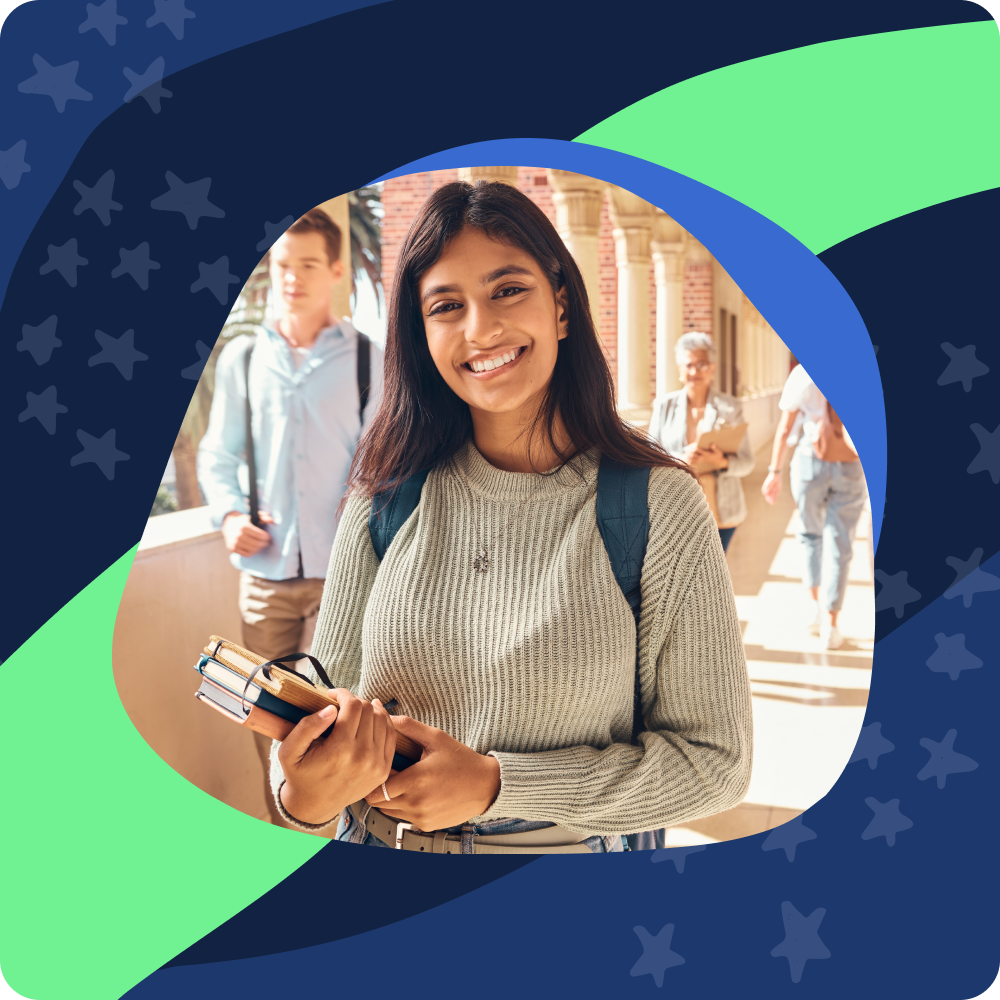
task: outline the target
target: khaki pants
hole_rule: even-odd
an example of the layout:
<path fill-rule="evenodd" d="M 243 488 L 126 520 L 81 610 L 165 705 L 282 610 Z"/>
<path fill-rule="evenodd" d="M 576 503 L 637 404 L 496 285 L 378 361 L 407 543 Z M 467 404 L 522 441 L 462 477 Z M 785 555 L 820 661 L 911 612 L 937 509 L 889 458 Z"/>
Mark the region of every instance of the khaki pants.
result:
<path fill-rule="evenodd" d="M 239 605 L 242 621 L 242 642 L 245 647 L 269 660 L 280 656 L 310 651 L 325 580 L 316 578 L 297 578 L 275 581 L 242 572 L 240 578 Z M 287 827 L 275 805 L 270 786 L 270 753 L 272 740 L 258 733 L 253 734 L 263 770 L 264 793 L 273 823 Z"/>

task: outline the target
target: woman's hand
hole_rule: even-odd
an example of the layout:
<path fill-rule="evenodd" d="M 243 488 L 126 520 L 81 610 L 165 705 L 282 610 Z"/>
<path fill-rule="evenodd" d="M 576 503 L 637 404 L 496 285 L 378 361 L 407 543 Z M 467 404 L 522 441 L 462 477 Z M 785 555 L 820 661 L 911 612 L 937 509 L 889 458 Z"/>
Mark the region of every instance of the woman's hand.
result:
<path fill-rule="evenodd" d="M 708 464 L 714 470 L 719 470 L 728 468 L 729 460 L 716 443 L 712 443 L 709 448 L 701 451 L 701 455 L 704 456 L 701 460 L 703 464 Z"/>
<path fill-rule="evenodd" d="M 363 798 L 368 791 L 388 779 L 396 743 L 396 730 L 380 701 L 364 702 L 348 690 L 339 688 L 334 691 L 339 703 L 339 710 L 332 705 L 302 719 L 281 744 L 277 754 L 286 778 L 281 793 L 282 803 L 290 815 L 306 824 L 322 824 L 332 819 L 348 805 Z M 335 720 L 337 725 L 326 739 L 318 738 Z"/>
<path fill-rule="evenodd" d="M 379 782 L 366 798 L 369 804 L 424 831 L 433 831 L 459 825 L 486 811 L 495 800 L 500 790 L 500 765 L 495 758 L 479 754 L 442 731 L 404 716 L 392 716 L 396 731 L 411 738 L 423 748 L 420 761 L 385 782 L 391 800 L 387 803 Z"/>
<path fill-rule="evenodd" d="M 780 494 L 782 485 L 780 472 L 772 472 L 768 474 L 763 483 L 761 489 L 762 494 L 767 502 L 773 505 L 777 500 Z"/>

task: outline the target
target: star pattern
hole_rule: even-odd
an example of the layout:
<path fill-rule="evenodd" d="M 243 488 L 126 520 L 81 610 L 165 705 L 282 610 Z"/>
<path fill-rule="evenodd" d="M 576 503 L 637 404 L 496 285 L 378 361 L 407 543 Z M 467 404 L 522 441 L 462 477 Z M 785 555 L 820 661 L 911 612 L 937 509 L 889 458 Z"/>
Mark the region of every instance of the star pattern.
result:
<path fill-rule="evenodd" d="M 19 92 L 27 94 L 47 95 L 53 99 L 56 109 L 60 113 L 64 112 L 68 100 L 92 101 L 92 95 L 76 83 L 76 76 L 80 62 L 75 60 L 59 66 L 53 66 L 36 53 L 32 58 L 37 74 L 17 84 Z"/>
<path fill-rule="evenodd" d="M 143 74 L 139 74 L 127 67 L 122 70 L 131 86 L 124 96 L 125 103 L 129 103 L 137 96 L 145 99 L 152 111 L 157 114 L 161 111 L 160 98 L 171 98 L 174 94 L 164 88 L 161 83 L 165 69 L 165 59 L 161 56 L 154 60 Z"/>
<path fill-rule="evenodd" d="M 39 268 L 39 274 L 44 275 L 54 270 L 59 272 L 70 287 L 77 287 L 77 267 L 88 265 L 88 260 L 78 254 L 77 238 L 72 238 L 60 247 L 48 245 L 48 260 Z"/>
<path fill-rule="evenodd" d="M 665 970 L 685 963 L 685 959 L 670 948 L 675 925 L 671 923 L 664 926 L 656 936 L 651 935 L 642 925 L 633 928 L 643 947 L 643 954 L 629 972 L 632 977 L 648 974 L 652 976 L 657 987 L 662 987 Z"/>
<path fill-rule="evenodd" d="M 894 846 L 897 833 L 910 829 L 913 825 L 913 821 L 899 812 L 899 798 L 890 800 L 886 803 L 882 803 L 873 797 L 866 797 L 865 802 L 875 815 L 861 835 L 861 839 L 866 840 L 884 836 L 889 847 Z"/>
<path fill-rule="evenodd" d="M 256 250 L 263 253 L 271 247 L 274 243 L 294 221 L 292 216 L 288 215 L 277 223 L 264 222 L 265 236 L 256 246 Z"/>
<path fill-rule="evenodd" d="M 120 263 L 111 272 L 111 278 L 117 278 L 125 274 L 130 274 L 142 290 L 148 290 L 149 282 L 148 271 L 160 269 L 161 265 L 157 262 L 150 259 L 148 242 L 143 242 L 132 250 L 120 248 Z"/>
<path fill-rule="evenodd" d="M 798 816 L 792 820 L 772 830 L 762 844 L 762 851 L 770 851 L 782 848 L 785 852 L 788 862 L 794 862 L 796 847 L 800 844 L 817 838 L 817 834 L 803 824 L 802 817 Z"/>
<path fill-rule="evenodd" d="M 31 170 L 30 165 L 25 162 L 24 158 L 27 142 L 23 139 L 15 143 L 6 151 L 0 150 L 0 180 L 9 191 L 17 187 L 23 174 Z"/>
<path fill-rule="evenodd" d="M 116 429 L 110 429 L 99 439 L 82 430 L 77 430 L 76 435 L 84 450 L 74 455 L 70 460 L 70 465 L 75 466 L 88 463 L 96 464 L 108 480 L 113 480 L 115 476 L 115 463 L 129 460 L 130 456 L 116 448 Z"/>
<path fill-rule="evenodd" d="M 150 205 L 154 210 L 177 211 L 184 215 L 190 229 L 195 230 L 200 217 L 222 218 L 225 216 L 225 211 L 208 201 L 208 194 L 212 179 L 207 177 L 187 184 L 169 170 L 165 175 L 169 190 L 151 201 Z"/>
<path fill-rule="evenodd" d="M 78 30 L 80 35 L 92 29 L 97 29 L 106 42 L 111 46 L 116 45 L 116 26 L 128 24 L 127 19 L 117 14 L 117 0 L 105 0 L 103 4 L 97 5 L 86 3 L 87 19 L 79 25 Z"/>
<path fill-rule="evenodd" d="M 905 605 L 921 599 L 921 594 L 908 584 L 906 570 L 890 575 L 878 568 L 874 572 L 876 578 L 882 585 L 875 599 L 875 611 L 878 612 L 893 607 L 897 619 L 903 617 Z"/>
<path fill-rule="evenodd" d="M 895 745 L 881 735 L 881 722 L 874 722 L 862 728 L 849 763 L 867 759 L 871 771 L 876 768 L 879 756 L 891 752 L 895 749 Z"/>
<path fill-rule="evenodd" d="M 116 339 L 99 330 L 95 331 L 95 338 L 103 350 L 88 359 L 88 366 L 92 367 L 100 364 L 109 363 L 113 364 L 124 378 L 129 381 L 133 378 L 133 367 L 136 362 L 148 360 L 148 356 L 134 349 L 134 329 L 128 329 L 121 337 Z"/>
<path fill-rule="evenodd" d="M 211 348 L 199 339 L 194 346 L 200 359 L 180 372 L 182 378 L 188 379 L 196 381 L 200 378 L 211 352 Z"/>
<path fill-rule="evenodd" d="M 56 418 L 58 414 L 68 412 L 67 407 L 57 402 L 57 391 L 54 385 L 37 395 L 30 392 L 26 393 L 27 408 L 18 415 L 19 422 L 24 422 L 33 417 L 38 420 L 50 435 L 54 435 L 56 430 Z"/>
<path fill-rule="evenodd" d="M 73 214 L 78 216 L 88 209 L 92 210 L 98 217 L 105 227 L 111 224 L 111 210 L 121 211 L 123 206 L 112 199 L 112 195 L 115 178 L 114 171 L 109 169 L 98 180 L 91 189 L 79 180 L 73 180 L 73 187 L 82 198 L 73 209 Z"/>
<path fill-rule="evenodd" d="M 669 848 L 658 848 L 652 852 L 651 862 L 655 864 L 665 861 L 672 861 L 678 874 L 683 874 L 687 857 L 692 854 L 702 852 L 707 849 L 707 845 L 692 845 L 683 847 Z"/>
<path fill-rule="evenodd" d="M 976 422 L 970 428 L 976 436 L 981 449 L 966 470 L 970 475 L 983 471 L 988 471 L 994 484 L 1000 484 L 1000 424 L 991 432 Z"/>
<path fill-rule="evenodd" d="M 211 265 L 202 262 L 198 264 L 200 276 L 191 286 L 192 294 L 207 287 L 221 304 L 228 304 L 228 286 L 234 283 L 239 284 L 239 278 L 228 271 L 229 263 L 228 256 L 223 256 Z"/>
<path fill-rule="evenodd" d="M 800 913 L 790 901 L 785 901 L 780 905 L 786 938 L 770 952 L 772 957 L 785 957 L 788 961 L 792 983 L 800 983 L 806 962 L 811 959 L 826 959 L 831 957 L 831 953 L 818 935 L 818 928 L 826 913 L 826 908 L 817 908 L 807 917 Z"/>
<path fill-rule="evenodd" d="M 55 335 L 57 323 L 57 316 L 51 315 L 36 328 L 24 323 L 22 327 L 22 338 L 17 345 L 18 352 L 28 351 L 38 366 L 48 362 L 54 349 L 63 344 Z"/>
<path fill-rule="evenodd" d="M 926 666 L 933 672 L 948 673 L 953 681 L 957 681 L 962 670 L 981 668 L 984 662 L 965 647 L 965 633 L 959 633 L 949 637 L 942 633 L 938 633 L 934 636 L 938 647 L 926 662 Z"/>
<path fill-rule="evenodd" d="M 165 24 L 177 40 L 182 40 L 184 35 L 184 21 L 191 18 L 195 18 L 196 14 L 185 7 L 184 0 L 154 0 L 155 13 L 145 22 L 148 29 L 160 23 Z"/>
<path fill-rule="evenodd" d="M 976 345 L 969 345 L 960 349 L 947 342 L 940 344 L 942 350 L 951 359 L 948 365 L 937 381 L 939 387 L 957 382 L 961 382 L 966 393 L 971 392 L 973 379 L 989 373 L 990 369 L 975 357 Z"/>
<path fill-rule="evenodd" d="M 964 607 L 971 607 L 973 596 L 977 593 L 994 591 L 1000 589 L 1000 577 L 986 572 L 978 567 L 984 551 L 982 547 L 977 547 L 972 553 L 969 559 L 965 561 L 953 556 L 947 557 L 945 561 L 956 573 L 956 578 L 943 595 L 947 600 L 962 595 Z"/>
<path fill-rule="evenodd" d="M 930 752 L 930 759 L 916 776 L 922 781 L 933 776 L 936 780 L 938 789 L 944 789 L 947 776 L 951 774 L 968 772 L 977 769 L 980 764 L 971 758 L 955 752 L 953 748 L 957 733 L 956 729 L 950 729 L 939 743 L 927 738 L 920 739 L 920 745 Z"/>

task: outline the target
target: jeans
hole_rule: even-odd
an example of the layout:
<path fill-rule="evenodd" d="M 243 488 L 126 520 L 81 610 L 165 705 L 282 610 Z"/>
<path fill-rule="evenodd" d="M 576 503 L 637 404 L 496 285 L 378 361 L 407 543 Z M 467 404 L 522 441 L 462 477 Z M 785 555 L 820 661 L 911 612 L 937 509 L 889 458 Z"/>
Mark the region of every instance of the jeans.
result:
<path fill-rule="evenodd" d="M 470 842 L 474 842 L 474 836 L 479 835 L 485 836 L 518 833 L 550 827 L 555 825 L 549 822 L 514 819 L 501 819 L 470 827 L 465 832 L 474 834 Z M 592 836 L 582 842 L 594 853 L 604 853 L 623 852 L 626 848 L 622 835 Z M 337 841 L 356 842 L 361 832 L 357 827 L 357 821 L 350 810 L 344 810 L 338 823 L 336 837 Z M 368 832 L 361 842 L 366 845 L 387 848 L 392 847 Z M 463 833 L 463 826 L 449 828 L 449 832 L 459 835 Z"/>
<path fill-rule="evenodd" d="M 731 527 L 729 528 L 720 528 L 718 529 L 724 553 L 727 550 L 733 535 L 737 527 Z"/>
<path fill-rule="evenodd" d="M 824 610 L 838 612 L 843 606 L 856 527 L 865 503 L 866 488 L 861 462 L 826 462 L 814 457 L 810 451 L 797 450 L 793 457 L 790 472 L 792 494 L 797 504 L 802 524 L 798 537 L 804 549 L 806 562 L 804 584 L 809 588 L 821 586 L 821 569 L 827 570 L 819 604 Z M 826 566 L 823 566 L 824 536 L 828 542 Z"/>

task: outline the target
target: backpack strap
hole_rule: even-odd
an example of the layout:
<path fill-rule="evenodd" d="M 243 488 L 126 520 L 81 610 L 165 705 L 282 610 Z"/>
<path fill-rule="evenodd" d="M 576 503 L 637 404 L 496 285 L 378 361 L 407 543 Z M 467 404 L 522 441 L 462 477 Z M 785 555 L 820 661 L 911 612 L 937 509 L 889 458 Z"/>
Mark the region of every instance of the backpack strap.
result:
<path fill-rule="evenodd" d="M 364 426 L 364 415 L 370 396 L 371 383 L 370 372 L 370 339 L 364 334 L 358 331 L 357 338 L 357 381 L 359 396 L 359 421 L 362 427 Z"/>
<path fill-rule="evenodd" d="M 245 404 L 245 452 L 248 471 L 249 494 L 248 503 L 251 522 L 256 527 L 262 526 L 259 516 L 259 502 L 255 456 L 255 449 L 252 434 L 252 409 L 250 397 L 250 368 L 251 360 L 257 337 L 251 337 L 249 346 L 246 350 L 244 360 L 244 368 L 246 395 Z"/>
<path fill-rule="evenodd" d="M 638 631 L 641 606 L 641 575 L 649 531 L 648 490 L 650 469 L 627 467 L 602 457 L 598 473 L 596 519 L 616 579 L 632 611 L 636 626 L 636 660 L 634 678 L 633 724 L 632 743 L 638 744 L 638 735 L 644 728 L 639 677 L 638 648 Z M 626 835 L 630 851 L 664 848 L 666 831 L 662 829 Z"/>
<path fill-rule="evenodd" d="M 428 476 L 430 469 L 415 474 L 400 484 L 397 488 L 380 491 L 374 495 L 369 520 L 369 531 L 373 547 L 379 562 L 383 559 L 389 546 L 402 526 L 418 506 L 423 486 Z"/>

